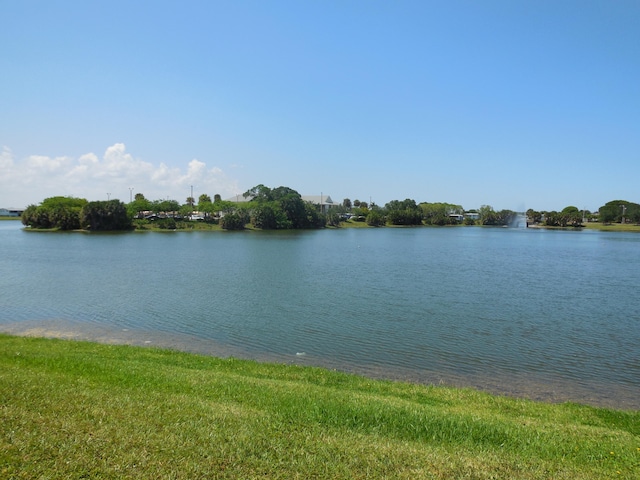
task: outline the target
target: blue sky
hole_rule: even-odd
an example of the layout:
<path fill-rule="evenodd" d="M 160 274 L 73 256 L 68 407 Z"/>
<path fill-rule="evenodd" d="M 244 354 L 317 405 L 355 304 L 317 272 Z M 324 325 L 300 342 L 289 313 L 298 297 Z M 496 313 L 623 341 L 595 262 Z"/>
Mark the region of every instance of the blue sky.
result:
<path fill-rule="evenodd" d="M 531 1 L 349 1 L 64 1 L 6 0 L 0 3 L 0 207 L 23 207 L 54 195 L 70 195 L 96 200 L 116 197 L 128 202 L 131 188 L 151 199 L 170 198 L 185 202 L 192 185 L 196 198 L 202 193 L 228 198 L 261 183 L 271 187 L 288 186 L 302 193 L 385 203 L 393 199 L 454 203 L 471 208 L 558 210 L 570 205 L 593 210 L 616 198 L 640 203 L 640 4 L 637 0 Z"/>

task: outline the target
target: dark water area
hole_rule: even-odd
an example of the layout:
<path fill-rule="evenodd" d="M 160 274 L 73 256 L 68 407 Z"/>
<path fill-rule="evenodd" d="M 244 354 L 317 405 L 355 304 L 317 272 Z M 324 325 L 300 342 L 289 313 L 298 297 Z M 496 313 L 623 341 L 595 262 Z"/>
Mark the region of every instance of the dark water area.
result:
<path fill-rule="evenodd" d="M 50 233 L 25 231 L 19 222 L 0 222 L 0 330 L 5 332 L 167 347 L 193 352 L 326 367 L 380 378 L 481 388 L 494 393 L 551 401 L 570 401 L 626 409 L 640 409 L 640 234 L 619 232 L 561 231 L 478 227 L 350 229 L 295 232 L 142 232 L 118 234 Z"/>

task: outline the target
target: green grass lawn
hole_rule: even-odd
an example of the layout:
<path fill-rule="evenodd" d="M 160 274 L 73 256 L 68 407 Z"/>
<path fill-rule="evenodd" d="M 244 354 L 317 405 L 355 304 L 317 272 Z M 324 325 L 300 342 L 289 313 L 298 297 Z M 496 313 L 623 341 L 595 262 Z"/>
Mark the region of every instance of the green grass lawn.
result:
<path fill-rule="evenodd" d="M 627 412 L 570 404 L 555 405 L 494 396 L 469 389 L 459 389 L 374 380 L 323 369 L 209 357 L 159 349 L 0 335 L 0 479 L 116 478 L 283 478 L 338 478 L 565 479 L 640 478 L 640 412 Z"/>

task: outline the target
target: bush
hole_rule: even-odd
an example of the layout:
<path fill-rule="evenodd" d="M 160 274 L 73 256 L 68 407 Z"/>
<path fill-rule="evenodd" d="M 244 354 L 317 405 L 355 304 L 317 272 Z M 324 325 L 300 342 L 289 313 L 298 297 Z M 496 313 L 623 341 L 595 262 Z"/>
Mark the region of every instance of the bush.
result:
<path fill-rule="evenodd" d="M 245 227 L 245 220 L 242 216 L 237 213 L 229 213 L 222 217 L 219 221 L 221 228 L 227 230 L 243 230 Z"/>
<path fill-rule="evenodd" d="M 162 219 L 157 220 L 157 227 L 161 229 L 174 230 L 178 227 L 174 218 L 164 218 Z"/>
<path fill-rule="evenodd" d="M 95 231 L 102 231 L 125 230 L 132 228 L 131 219 L 124 203 L 118 200 L 111 200 L 107 201 L 98 201 L 90 202 L 83 206 L 79 216 L 80 224 L 83 228 Z"/>
<path fill-rule="evenodd" d="M 366 218 L 366 223 L 370 226 L 384 226 L 386 222 L 385 223 L 385 218 L 377 211 L 374 210 L 369 213 Z"/>
<path fill-rule="evenodd" d="M 39 206 L 31 205 L 24 211 L 21 219 L 23 224 L 31 227 L 45 229 L 54 228 L 62 230 L 68 230 L 79 229 L 81 226 L 80 218 L 81 210 L 88 202 L 84 199 L 80 199 L 72 197 L 62 197 L 58 196 L 45 199 Z"/>

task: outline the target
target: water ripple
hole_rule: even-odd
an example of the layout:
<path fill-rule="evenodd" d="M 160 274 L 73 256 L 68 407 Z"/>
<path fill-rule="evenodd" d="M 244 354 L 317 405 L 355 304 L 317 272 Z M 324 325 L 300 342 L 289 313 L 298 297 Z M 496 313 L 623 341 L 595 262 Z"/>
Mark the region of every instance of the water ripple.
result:
<path fill-rule="evenodd" d="M 543 396 L 640 407 L 640 385 L 640 320 L 630 287 L 640 283 L 639 236 L 585 235 L 506 229 L 399 229 L 256 233 L 232 235 L 193 232 L 170 235 L 49 235 L 2 229 L 3 244 L 15 254 L 0 261 L 3 296 L 0 313 L 0 326 L 32 321 L 72 323 L 83 330 L 144 333 L 186 348 L 191 344 L 253 358 L 295 362 L 415 381 L 454 383 L 531 396 Z"/>

